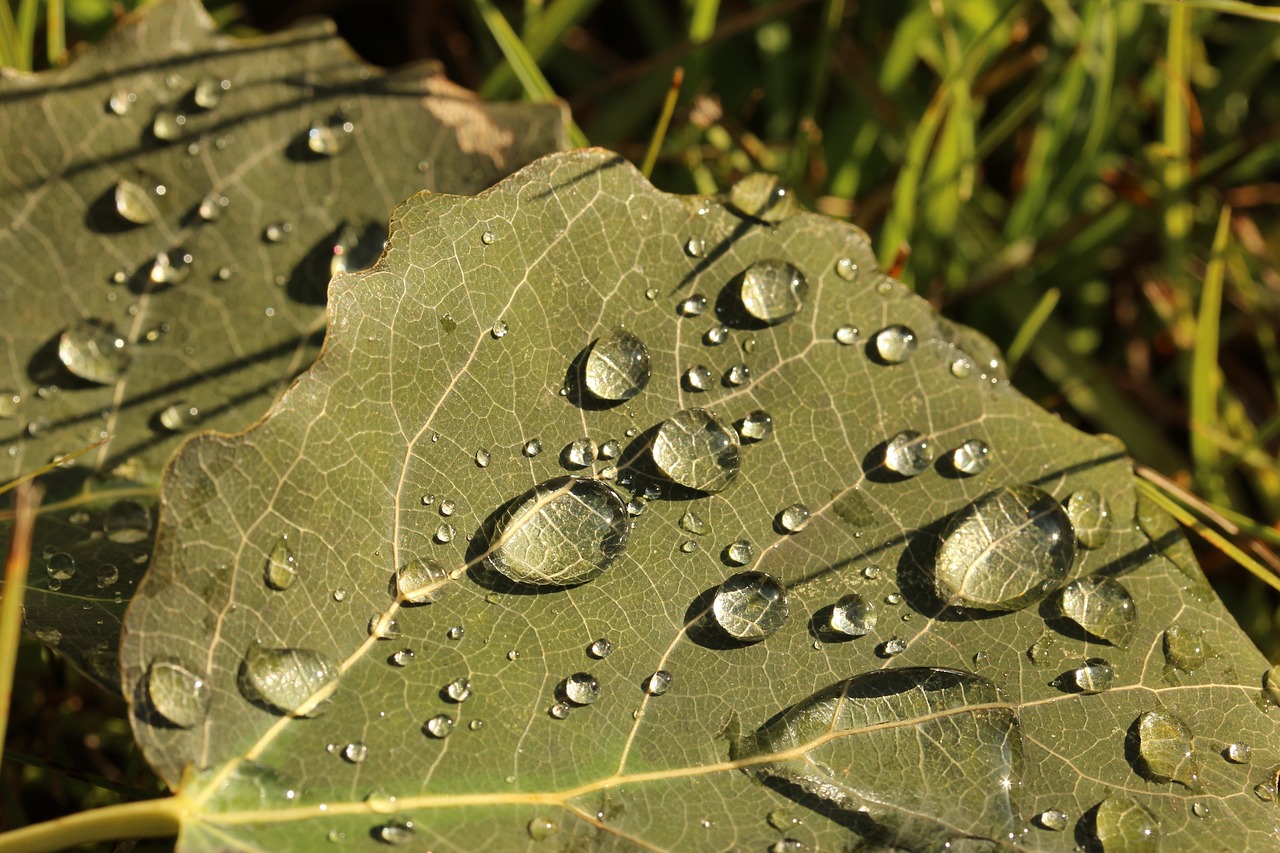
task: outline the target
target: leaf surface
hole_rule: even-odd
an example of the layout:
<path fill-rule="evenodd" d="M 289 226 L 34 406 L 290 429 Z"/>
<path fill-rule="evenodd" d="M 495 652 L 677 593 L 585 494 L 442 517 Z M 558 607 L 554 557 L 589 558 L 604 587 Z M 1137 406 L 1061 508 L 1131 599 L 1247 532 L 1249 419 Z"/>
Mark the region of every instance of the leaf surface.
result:
<path fill-rule="evenodd" d="M 833 220 L 745 200 L 756 181 L 728 197 L 774 222 L 747 217 L 722 200 L 663 195 L 608 151 L 546 157 L 476 198 L 421 194 L 397 209 L 388 251 L 372 271 L 334 281 L 325 351 L 257 426 L 240 436 L 202 436 L 183 447 L 166 477 L 156 558 L 128 614 L 122 660 L 135 732 L 148 759 L 190 805 L 180 849 L 307 850 L 329 836 L 359 850 L 399 843 L 436 850 L 715 850 L 816 849 L 1068 849 L 1137 837 L 1150 817 L 1169 850 L 1265 849 L 1275 842 L 1270 769 L 1280 762 L 1275 710 L 1263 697 L 1264 660 L 1225 613 L 1169 521 L 1136 501 L 1128 460 L 1114 439 L 1086 437 L 1033 405 L 1007 384 L 990 343 L 936 317 L 925 303 L 877 269 L 864 233 Z M 856 592 L 877 614 L 865 636 L 832 615 Z M 966 476 L 955 450 L 974 438 L 990 446 L 986 469 Z M 779 262 L 795 265 L 806 286 L 777 291 Z M 154 677 L 185 671 L 194 705 Z M 975 541 L 967 568 L 937 564 L 955 559 L 957 535 Z M 1237 740 L 1252 747 L 1250 763 L 1228 762 L 1222 752 Z M 651 377 L 641 382 L 642 362 L 619 328 L 644 343 Z M 1166 655 L 1165 630 L 1176 625 L 1185 642 Z M 583 466 L 584 437 L 606 454 Z"/>

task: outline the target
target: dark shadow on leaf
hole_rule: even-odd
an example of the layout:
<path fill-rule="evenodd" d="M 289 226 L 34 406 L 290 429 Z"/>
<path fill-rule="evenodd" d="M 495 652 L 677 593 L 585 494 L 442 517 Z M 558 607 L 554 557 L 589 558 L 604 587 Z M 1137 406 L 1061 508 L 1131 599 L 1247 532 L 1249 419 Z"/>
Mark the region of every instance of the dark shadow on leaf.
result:
<path fill-rule="evenodd" d="M 1073 835 L 1077 848 L 1085 853 L 1102 853 L 1102 848 L 1097 835 L 1097 817 L 1101 803 L 1098 803 L 1084 812 L 1076 822 Z"/>
<path fill-rule="evenodd" d="M 598 165 L 577 174 L 571 178 L 555 183 L 531 198 L 541 199 L 561 193 L 564 189 L 584 180 L 591 178 L 604 171 L 622 166 L 628 165 L 628 161 L 619 155 L 614 155 L 606 159 Z"/>

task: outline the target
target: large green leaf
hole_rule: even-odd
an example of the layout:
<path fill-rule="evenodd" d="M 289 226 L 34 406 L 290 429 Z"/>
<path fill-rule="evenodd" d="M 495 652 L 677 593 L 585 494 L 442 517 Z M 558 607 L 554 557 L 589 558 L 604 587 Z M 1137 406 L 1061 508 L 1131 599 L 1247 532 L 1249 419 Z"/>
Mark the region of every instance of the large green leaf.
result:
<path fill-rule="evenodd" d="M 371 263 L 384 242 L 386 217 L 395 204 L 420 189 L 475 193 L 534 157 L 563 146 L 564 114 L 556 105 L 485 105 L 446 80 L 435 66 L 415 66 L 389 76 L 360 62 L 327 21 L 248 41 L 219 36 L 197 0 L 169 0 L 132 17 L 66 69 L 35 75 L 6 74 L 0 81 L 0 268 L 2 272 L 0 344 L 0 481 L 107 436 L 111 439 L 55 478 L 39 525 L 26 625 L 47 638 L 62 633 L 61 647 L 101 679 L 112 681 L 122 605 L 141 573 L 152 536 L 124 534 L 126 553 L 103 555 L 103 516 L 117 499 L 153 508 L 160 469 L 196 419 L 209 428 L 238 431 L 260 416 L 286 383 L 312 361 L 323 333 L 323 303 L 337 240 L 357 235 L 354 263 Z M 52 590 L 41 559 L 45 550 L 74 559 L 78 575 Z M 153 274 L 158 253 L 164 254 L 182 270 Z M 106 557 L 120 580 L 99 589 Z M 91 336 L 108 351 L 93 354 Z"/>
<path fill-rule="evenodd" d="M 1144 849 L 1148 823 L 1176 850 L 1266 849 L 1275 842 L 1274 767 L 1280 760 L 1276 714 L 1263 697 L 1264 660 L 1224 612 L 1169 522 L 1137 502 L 1127 459 L 1114 439 L 1086 437 L 1025 400 L 1004 379 L 989 343 L 938 319 L 925 303 L 877 270 L 864 233 L 830 219 L 787 210 L 790 200 L 749 181 L 724 201 L 663 195 L 607 151 L 549 156 L 476 198 L 421 194 L 397 209 L 389 249 L 374 270 L 334 281 L 325 351 L 258 426 L 239 436 L 202 436 L 183 447 L 166 475 L 156 558 L 128 613 L 122 660 L 135 732 L 149 761 L 183 798 L 181 849 L 310 850 L 328 836 L 360 850 L 401 842 L 431 850 L 793 850 L 887 845 L 910 849 Z M 833 604 L 856 592 L 879 616 L 865 637 L 833 631 Z M 647 347 L 653 377 L 632 398 L 636 347 L 621 326 Z M 578 467 L 572 442 L 585 437 L 620 454 Z M 790 279 L 759 275 L 790 262 L 808 282 L 796 314 Z M 936 458 L 915 458 L 892 437 L 919 430 Z M 989 468 L 982 467 L 952 453 L 974 438 L 989 445 Z M 902 348 L 892 326 L 912 329 L 917 349 Z M 772 434 L 759 436 L 759 410 L 772 415 Z M 623 502 L 643 510 L 621 525 Z"/>

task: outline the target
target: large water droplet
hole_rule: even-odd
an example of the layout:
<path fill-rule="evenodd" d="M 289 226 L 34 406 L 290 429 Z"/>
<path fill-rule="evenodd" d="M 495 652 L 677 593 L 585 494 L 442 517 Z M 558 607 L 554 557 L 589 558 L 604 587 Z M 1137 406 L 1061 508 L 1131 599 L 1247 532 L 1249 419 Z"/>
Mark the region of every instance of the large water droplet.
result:
<path fill-rule="evenodd" d="M 917 431 L 907 430 L 894 435 L 887 443 L 884 454 L 885 467 L 904 477 L 912 477 L 926 471 L 933 462 L 934 452 L 929 439 Z"/>
<path fill-rule="evenodd" d="M 46 568 L 48 576 L 54 581 L 61 582 L 69 580 L 74 577 L 77 567 L 74 557 L 66 552 L 54 551 L 47 558 Z"/>
<path fill-rule="evenodd" d="M 761 172 L 747 174 L 731 187 L 728 197 L 728 202 L 732 209 L 743 216 L 763 222 L 773 224 L 781 222 L 798 212 L 799 206 L 791 192 L 778 176 Z"/>
<path fill-rule="evenodd" d="M 1150 711 L 1140 715 L 1137 721 L 1137 752 L 1135 768 L 1139 774 L 1150 780 L 1158 782 L 1176 782 L 1195 790 L 1199 783 L 1198 759 L 1190 730 L 1182 720 L 1172 714 L 1162 711 Z"/>
<path fill-rule="evenodd" d="M 1130 797 L 1109 797 L 1100 804 L 1096 812 L 1095 833 L 1104 853 L 1157 853 L 1160 846 L 1159 822 L 1150 811 Z"/>
<path fill-rule="evenodd" d="M 268 648 L 255 640 L 247 649 L 239 670 L 237 684 L 240 691 L 249 701 L 263 705 L 279 713 L 307 717 L 318 717 L 327 709 L 338 684 L 338 667 L 329 657 L 317 651 L 301 648 Z"/>
<path fill-rule="evenodd" d="M 1092 658 L 1069 673 L 1070 683 L 1077 691 L 1083 694 L 1097 694 L 1110 689 L 1114 681 L 1115 672 L 1113 666 L 1105 660 L 1100 658 Z"/>
<path fill-rule="evenodd" d="M 576 705 L 588 705 L 594 703 L 600 696 L 600 686 L 598 680 L 591 674 L 584 672 L 576 672 L 564 679 L 560 686 L 560 692 L 568 701 Z"/>
<path fill-rule="evenodd" d="M 803 274 L 793 265 L 783 261 L 770 259 L 753 263 L 743 273 L 741 284 L 741 300 L 748 314 L 762 322 L 772 324 L 784 321 L 795 315 L 801 308 L 807 292 L 807 283 Z"/>
<path fill-rule="evenodd" d="M 1126 645 L 1134 630 L 1136 621 L 1136 612 L 1134 600 L 1122 583 L 1108 576 L 1094 575 L 1073 581 L 1061 590 L 1059 604 L 1060 612 L 1090 635 L 1116 646 Z"/>
<path fill-rule="evenodd" d="M 971 476 L 981 473 L 990 466 L 990 449 L 986 443 L 977 439 L 971 439 L 966 441 L 952 452 L 951 459 L 953 468 L 960 473 Z"/>
<path fill-rule="evenodd" d="M 397 594 L 405 604 L 416 605 L 433 603 L 439 599 L 446 575 L 440 565 L 434 560 L 413 559 L 397 570 L 395 578 L 395 588 Z"/>
<path fill-rule="evenodd" d="M 732 747 L 733 760 L 757 759 L 743 769 L 776 790 L 795 791 L 820 802 L 822 807 L 862 823 L 869 820 L 879 823 L 906 849 L 941 849 L 956 833 L 1001 840 L 1016 830 L 1019 820 L 1011 796 L 1018 783 L 1022 750 L 1018 718 L 994 683 L 968 672 L 930 668 L 896 668 L 869 672 L 836 683 L 801 700 Z M 896 767 L 936 768 L 938 772 L 867 772 L 885 756 L 892 756 Z"/>
<path fill-rule="evenodd" d="M 584 370 L 584 378 L 588 390 L 599 399 L 609 401 L 620 401 L 630 399 L 640 393 L 648 383 L 652 371 L 650 354 L 646 346 L 637 336 L 626 330 L 619 330 L 596 341 L 587 357 Z"/>
<path fill-rule="evenodd" d="M 936 591 L 943 600 L 959 606 L 988 610 L 1018 610 L 1040 600 L 1061 584 L 1075 558 L 1075 541 L 1067 516 L 1060 504 L 1044 491 L 1028 484 L 994 490 L 956 513 L 944 530 L 936 561 Z"/>
<path fill-rule="evenodd" d="M 1163 641 L 1163 650 L 1167 662 L 1172 668 L 1191 674 L 1204 665 L 1207 655 L 1203 639 L 1203 632 L 1187 628 L 1175 623 L 1165 630 Z"/>
<path fill-rule="evenodd" d="M 114 191 L 115 208 L 119 215 L 128 222 L 135 224 L 147 224 L 160 217 L 162 206 L 168 192 L 165 184 L 144 172 L 138 171 L 118 181 Z"/>
<path fill-rule="evenodd" d="M 918 347 L 916 333 L 911 329 L 903 325 L 891 325 L 877 332 L 873 339 L 874 350 L 881 360 L 889 364 L 899 364 L 908 360 L 914 353 Z"/>
<path fill-rule="evenodd" d="M 110 541 L 122 544 L 134 544 L 148 539 L 152 529 L 152 516 L 149 508 L 137 502 L 127 499 L 114 502 L 105 512 L 102 519 L 103 532 Z"/>
<path fill-rule="evenodd" d="M 1074 492 L 1067 500 L 1066 511 L 1075 531 L 1080 546 L 1087 549 L 1099 548 L 1109 539 L 1112 528 L 1112 519 L 1109 505 L 1106 499 L 1096 489 L 1085 489 Z"/>
<path fill-rule="evenodd" d="M 564 477 L 545 482 L 536 487 L 504 515 L 497 528 L 496 538 L 487 559 L 492 567 L 513 581 L 530 584 L 558 586 L 583 583 L 599 575 L 624 550 L 630 531 L 630 521 L 623 502 L 616 492 L 598 480 Z"/>
<path fill-rule="evenodd" d="M 756 571 L 745 571 L 731 576 L 721 584 L 714 596 L 712 611 L 718 625 L 733 639 L 745 642 L 758 642 L 773 634 L 786 623 L 789 613 L 789 597 L 785 588 L 769 574 Z"/>
<path fill-rule="evenodd" d="M 120 378 L 130 364 L 131 356 L 127 342 L 110 324 L 92 320 L 83 320 L 69 327 L 60 337 L 58 347 L 59 361 L 76 377 L 99 384 L 111 384 Z"/>
<path fill-rule="evenodd" d="M 288 543 L 287 536 L 279 536 L 268 555 L 264 570 L 264 579 L 269 587 L 276 590 L 284 590 L 290 588 L 297 576 L 298 567 L 296 559 Z"/>
<path fill-rule="evenodd" d="M 874 602 L 857 593 L 850 593 L 838 599 L 832 608 L 829 624 L 832 631 L 848 637 L 861 637 L 873 630 L 878 622 L 878 612 Z"/>
<path fill-rule="evenodd" d="M 207 715 L 211 699 L 211 691 L 203 676 L 180 662 L 168 659 L 156 659 L 148 668 L 145 687 L 148 701 L 152 709 L 171 724 L 180 728 L 190 728 L 202 722 Z"/>
<path fill-rule="evenodd" d="M 654 461 L 659 469 L 674 482 L 687 487 L 710 493 L 720 492 L 734 480 L 741 467 L 740 447 L 736 431 L 730 428 L 705 409 L 693 408 L 680 411 L 663 422 L 655 439 L 652 451 Z"/>
<path fill-rule="evenodd" d="M 746 415 L 743 419 L 740 432 L 743 439 L 751 441 L 760 441 L 766 438 L 771 434 L 773 427 L 773 417 L 765 410 L 754 410 Z"/>
<path fill-rule="evenodd" d="M 306 139 L 308 149 L 315 154 L 326 157 L 338 155 L 348 148 L 354 133 L 354 124 L 339 113 L 324 122 L 317 122 L 308 129 Z"/>

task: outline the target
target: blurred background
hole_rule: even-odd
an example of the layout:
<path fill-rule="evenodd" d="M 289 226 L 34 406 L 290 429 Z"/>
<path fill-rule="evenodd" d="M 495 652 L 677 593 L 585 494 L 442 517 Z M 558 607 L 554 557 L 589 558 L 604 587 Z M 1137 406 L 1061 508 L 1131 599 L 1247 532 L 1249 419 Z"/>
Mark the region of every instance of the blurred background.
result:
<path fill-rule="evenodd" d="M 718 193 L 747 171 L 782 174 L 807 206 L 866 228 L 883 262 L 951 319 L 977 327 L 1006 351 L 1011 379 L 1025 394 L 1080 428 L 1121 437 L 1152 483 L 1210 538 L 1191 535 L 1205 572 L 1243 627 L 1272 661 L 1280 661 L 1276 548 L 1280 543 L 1280 413 L 1280 5 L 1213 0 L 1179 2 L 1028 0 L 471 0 L 249 0 L 206 4 L 221 26 L 238 36 L 274 31 L 304 17 L 328 16 L 366 61 L 389 69 L 425 59 L 440 62 L 453 80 L 492 99 L 558 96 L 568 103 L 582 138 L 642 163 L 663 117 L 676 68 L 684 75 L 652 173 L 660 189 L 685 193 Z M 118 700 L 104 694 L 34 642 L 24 645 L 17 682 L 36 688 L 16 697 L 0 784 L 0 825 L 10 827 L 158 790 L 131 742 Z M 11 66 L 40 69 L 61 62 L 101 36 L 138 2 L 0 0 L 0 39 L 12 35 Z M 503 21 L 520 44 L 500 47 Z"/>

